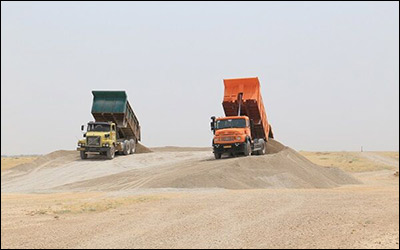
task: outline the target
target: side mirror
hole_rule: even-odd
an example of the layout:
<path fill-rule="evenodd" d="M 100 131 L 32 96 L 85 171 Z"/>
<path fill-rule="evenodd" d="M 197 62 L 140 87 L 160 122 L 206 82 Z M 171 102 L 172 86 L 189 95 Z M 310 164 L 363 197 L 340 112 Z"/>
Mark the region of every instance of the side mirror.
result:
<path fill-rule="evenodd" d="M 84 125 L 81 125 L 81 131 L 84 131 Z"/>
<path fill-rule="evenodd" d="M 212 130 L 215 135 L 215 116 L 212 116 L 211 119 L 213 121 L 210 122 L 211 130 L 211 132 Z"/>

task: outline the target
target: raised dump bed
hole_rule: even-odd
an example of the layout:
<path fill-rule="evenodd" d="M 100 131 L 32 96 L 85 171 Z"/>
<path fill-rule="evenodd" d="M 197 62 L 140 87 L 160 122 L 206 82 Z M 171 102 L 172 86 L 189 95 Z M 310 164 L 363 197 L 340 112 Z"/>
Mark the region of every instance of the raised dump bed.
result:
<path fill-rule="evenodd" d="M 133 139 L 140 141 L 141 138 L 139 121 L 138 120 L 130 105 L 125 91 L 92 91 L 93 97 L 93 101 L 92 108 L 91 112 L 96 122 L 114 122 L 117 126 L 117 130 L 120 138 Z"/>
<path fill-rule="evenodd" d="M 273 138 L 273 134 L 270 126 L 268 122 L 261 94 L 259 81 L 257 77 L 254 78 L 225 79 L 224 80 L 224 87 L 225 85 L 224 97 L 222 105 L 226 116 L 247 116 L 253 123 L 252 133 L 254 138 L 264 138 L 267 142 L 269 138 Z M 239 103 L 241 102 L 240 113 L 239 110 Z"/>

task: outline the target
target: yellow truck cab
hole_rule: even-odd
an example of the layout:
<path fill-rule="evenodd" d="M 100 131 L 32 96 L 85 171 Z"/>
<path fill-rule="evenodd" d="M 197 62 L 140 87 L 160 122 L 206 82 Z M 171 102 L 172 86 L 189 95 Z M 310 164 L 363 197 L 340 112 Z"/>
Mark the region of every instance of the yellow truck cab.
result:
<path fill-rule="evenodd" d="M 108 158 L 114 158 L 115 149 L 117 145 L 116 124 L 111 122 L 89 122 L 87 125 L 87 131 L 84 135 L 85 139 L 79 140 L 77 150 L 80 151 L 81 156 L 82 160 L 87 158 L 87 153 L 94 152 L 98 152 L 103 155 L 107 155 Z M 81 129 L 83 130 L 83 126 Z"/>

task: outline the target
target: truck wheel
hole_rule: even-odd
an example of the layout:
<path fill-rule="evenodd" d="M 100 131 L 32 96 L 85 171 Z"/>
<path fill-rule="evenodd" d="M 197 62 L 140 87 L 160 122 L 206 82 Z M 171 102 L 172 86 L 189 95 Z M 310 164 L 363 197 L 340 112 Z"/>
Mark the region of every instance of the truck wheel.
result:
<path fill-rule="evenodd" d="M 109 159 L 113 159 L 115 156 L 115 149 L 112 145 L 107 151 L 107 158 Z"/>
<path fill-rule="evenodd" d="M 80 155 L 81 159 L 87 159 L 87 153 L 86 155 L 85 151 L 80 151 Z"/>
<path fill-rule="evenodd" d="M 215 159 L 221 159 L 221 153 L 214 153 Z"/>
<path fill-rule="evenodd" d="M 266 151 L 266 143 L 264 143 L 263 148 L 260 150 L 258 150 L 258 155 L 265 155 Z"/>
<path fill-rule="evenodd" d="M 131 139 L 130 142 L 130 149 L 129 154 L 131 154 L 135 153 L 136 149 L 136 144 L 135 140 Z"/>
<path fill-rule="evenodd" d="M 245 156 L 249 156 L 251 153 L 251 147 L 250 142 L 248 139 L 247 141 L 244 148 L 244 154 Z"/>
<path fill-rule="evenodd" d="M 130 142 L 127 140 L 125 140 L 124 143 L 124 148 L 123 153 L 124 155 L 128 155 L 130 151 Z"/>

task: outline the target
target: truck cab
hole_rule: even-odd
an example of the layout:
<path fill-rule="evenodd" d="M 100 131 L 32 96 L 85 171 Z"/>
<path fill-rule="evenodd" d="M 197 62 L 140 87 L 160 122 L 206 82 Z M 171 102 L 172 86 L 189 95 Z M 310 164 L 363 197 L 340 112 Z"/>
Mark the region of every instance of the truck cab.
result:
<path fill-rule="evenodd" d="M 86 159 L 88 153 L 98 152 L 103 155 L 107 155 L 108 158 L 114 158 L 117 142 L 116 124 L 111 122 L 89 122 L 87 125 L 87 130 L 83 135 L 85 138 L 78 141 L 78 146 L 77 150 L 81 152 L 80 153 L 82 159 Z M 81 131 L 84 127 L 82 124 Z"/>
<path fill-rule="evenodd" d="M 247 155 L 251 152 L 251 148 L 250 143 L 251 139 L 250 122 L 249 118 L 246 116 L 232 116 L 230 117 L 222 117 L 214 119 L 211 126 L 214 127 L 215 135 L 214 133 L 213 144 L 215 158 L 219 159 L 224 152 L 236 153 L 243 152 Z"/>

